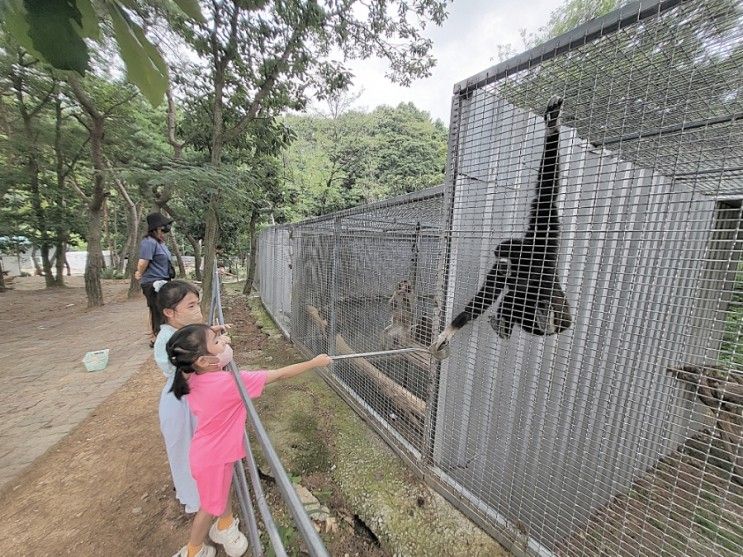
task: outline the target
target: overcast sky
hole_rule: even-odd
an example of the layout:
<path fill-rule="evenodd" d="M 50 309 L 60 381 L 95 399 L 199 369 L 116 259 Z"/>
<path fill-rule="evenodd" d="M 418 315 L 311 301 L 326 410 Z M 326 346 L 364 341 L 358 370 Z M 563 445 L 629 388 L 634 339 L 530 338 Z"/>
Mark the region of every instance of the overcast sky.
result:
<path fill-rule="evenodd" d="M 418 80 L 408 88 L 397 86 L 384 77 L 387 66 L 382 60 L 370 60 L 363 62 L 354 62 L 348 65 L 355 75 L 354 91 L 364 91 L 354 107 L 370 109 L 382 104 L 395 105 L 401 102 L 411 101 L 418 107 L 431 113 L 434 118 L 438 118 L 448 125 L 452 90 L 454 84 L 497 63 L 497 45 L 511 43 L 518 53 L 523 50 L 519 30 L 523 28 L 532 33 L 548 22 L 550 13 L 561 4 L 561 0 L 455 0 L 449 7 L 449 15 L 442 27 L 433 27 L 426 30 L 427 36 L 433 40 L 433 51 L 437 64 L 429 78 Z"/>

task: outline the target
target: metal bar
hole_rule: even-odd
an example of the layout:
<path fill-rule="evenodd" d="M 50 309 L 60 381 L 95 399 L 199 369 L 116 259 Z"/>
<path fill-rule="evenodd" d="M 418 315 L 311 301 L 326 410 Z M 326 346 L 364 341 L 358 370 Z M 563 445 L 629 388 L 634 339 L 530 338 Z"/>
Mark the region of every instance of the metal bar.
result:
<path fill-rule="evenodd" d="M 263 491 L 249 439 L 246 432 L 244 432 L 244 441 L 246 456 L 246 460 L 258 507 L 264 522 L 264 526 L 271 542 L 276 557 L 287 557 L 287 553 L 285 549 L 279 532 L 272 515 Z M 232 361 L 229 366 L 235 380 L 240 387 L 242 383 L 239 379 L 237 367 Z"/>
<path fill-rule="evenodd" d="M 327 353 L 332 356 L 336 354 L 336 341 L 337 323 L 336 308 L 337 278 L 340 260 L 339 245 L 340 237 L 341 219 L 337 217 L 334 221 L 333 245 L 330 280 L 329 297 L 329 320 L 327 344 Z"/>
<path fill-rule="evenodd" d="M 615 144 L 625 141 L 640 140 L 658 136 L 661 135 L 688 131 L 722 123 L 732 123 L 743 118 L 743 112 L 739 112 L 731 115 L 695 121 L 688 123 L 684 122 L 648 131 L 641 131 L 621 136 L 610 138 L 603 141 L 592 141 L 591 144 L 597 147 Z"/>
<path fill-rule="evenodd" d="M 669 0 L 663 1 L 652 0 L 636 2 L 627 5 L 601 17 L 594 19 L 544 43 L 457 83 L 454 87 L 454 95 L 480 88 L 496 81 L 509 74 L 536 66 L 559 55 L 589 43 L 598 38 L 612 33 L 621 28 L 638 22 L 648 17 L 659 14 L 689 0 Z"/>
<path fill-rule="evenodd" d="M 434 303 L 435 308 L 433 338 L 435 339 L 437 332 L 445 328 L 447 315 L 446 306 L 447 302 L 452 244 L 452 234 L 455 205 L 455 190 L 459 172 L 459 145 L 461 130 L 462 108 L 466 101 L 463 97 L 455 95 L 452 99 L 449 135 L 448 139 L 445 187 L 445 194 L 443 198 L 444 216 L 445 220 L 440 241 L 436 273 L 436 285 Z M 429 379 L 423 437 L 421 441 L 420 454 L 421 465 L 428 467 L 433 464 L 436 438 L 437 405 L 440 389 L 441 360 L 430 358 Z"/>
<path fill-rule="evenodd" d="M 738 173 L 743 171 L 743 166 L 737 166 L 737 167 L 708 169 L 700 170 L 692 172 L 674 173 L 670 176 L 676 179 L 682 178 L 686 179 L 688 177 L 696 177 L 701 175 L 718 174 Z"/>
<path fill-rule="evenodd" d="M 428 349 L 414 347 L 413 348 L 409 348 L 371 352 L 339 355 L 329 356 L 333 361 L 357 358 L 363 358 L 383 356 L 390 356 L 415 352 L 428 352 Z"/>
<path fill-rule="evenodd" d="M 233 361 L 229 366 L 237 382 L 239 391 L 247 407 L 249 419 L 255 430 L 256 436 L 265 458 L 273 473 L 276 483 L 301 535 L 307 546 L 310 555 L 314 557 L 330 557 L 312 522 L 306 512 L 279 458 L 270 442 L 268 435 L 242 383 L 237 376 L 237 369 Z"/>
<path fill-rule="evenodd" d="M 353 215 L 394 206 L 405 203 L 425 200 L 438 197 L 443 196 L 444 192 L 444 185 L 434 187 L 368 204 L 358 206 L 329 214 L 324 216 L 308 219 L 301 222 L 302 226 L 329 221 L 339 217 L 347 217 Z M 282 225 L 285 226 L 297 226 L 295 225 Z"/>
<path fill-rule="evenodd" d="M 239 503 L 244 522 L 248 529 L 248 536 L 251 547 L 251 552 L 254 557 L 262 557 L 263 551 L 258 530 L 255 512 L 250 496 L 249 488 L 242 462 L 235 463 L 233 476 Z"/>
<path fill-rule="evenodd" d="M 239 377 L 237 367 L 233 360 L 228 366 L 237 385 L 239 393 L 248 412 L 249 420 L 255 430 L 257 440 L 272 471 L 278 488 L 312 557 L 330 557 L 320 537 L 305 510 L 282 464 L 271 443 L 267 433 L 243 384 Z M 257 502 L 277 556 L 286 555 L 277 530 L 273 532 L 268 523 L 274 524 L 263 493 L 248 438 L 245 433 L 246 456 Z M 213 283 L 216 293 L 216 306 L 220 324 L 225 323 L 219 293 L 219 282 L 215 265 L 214 269 L 215 279 Z"/>

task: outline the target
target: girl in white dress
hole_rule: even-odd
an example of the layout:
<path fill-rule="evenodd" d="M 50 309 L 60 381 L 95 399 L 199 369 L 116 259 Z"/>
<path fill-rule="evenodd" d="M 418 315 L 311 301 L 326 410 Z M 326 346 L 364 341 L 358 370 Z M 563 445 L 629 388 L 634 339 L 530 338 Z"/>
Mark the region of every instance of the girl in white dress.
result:
<path fill-rule="evenodd" d="M 154 344 L 154 359 L 166 378 L 166 382 L 161 393 L 159 405 L 159 418 L 177 498 L 185 507 L 186 513 L 196 513 L 200 507 L 198 491 L 190 470 L 189 455 L 191 439 L 196 428 L 196 421 L 188 406 L 187 397 L 178 399 L 170 392 L 174 378 L 175 368 L 169 361 L 166 349 L 167 343 L 177 330 L 187 325 L 200 324 L 204 321 L 199 302 L 199 290 L 193 285 L 183 280 L 174 280 L 169 282 L 158 281 L 153 285 L 157 292 L 157 309 L 156 316 L 159 321 L 159 332 Z M 212 328 L 217 332 L 222 332 L 230 326 L 216 326 Z"/>

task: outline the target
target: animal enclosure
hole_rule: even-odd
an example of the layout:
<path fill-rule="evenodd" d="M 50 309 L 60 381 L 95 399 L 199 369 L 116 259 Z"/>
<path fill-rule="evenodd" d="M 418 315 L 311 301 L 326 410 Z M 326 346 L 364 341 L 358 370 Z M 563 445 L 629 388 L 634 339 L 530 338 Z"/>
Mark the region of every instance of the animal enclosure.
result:
<path fill-rule="evenodd" d="M 598 554 L 739 555 L 743 550 L 743 358 L 741 348 L 743 273 L 739 273 L 743 187 L 743 105 L 739 87 L 743 54 L 743 9 L 737 1 L 638 2 L 587 24 L 454 86 L 446 182 L 438 188 L 263 232 L 259 246 L 259 288 L 265 305 L 293 341 L 309 352 L 349 353 L 433 344 L 440 361 L 423 352 L 390 358 L 345 360 L 334 364 L 329 380 L 426 479 L 517 554 Z"/>

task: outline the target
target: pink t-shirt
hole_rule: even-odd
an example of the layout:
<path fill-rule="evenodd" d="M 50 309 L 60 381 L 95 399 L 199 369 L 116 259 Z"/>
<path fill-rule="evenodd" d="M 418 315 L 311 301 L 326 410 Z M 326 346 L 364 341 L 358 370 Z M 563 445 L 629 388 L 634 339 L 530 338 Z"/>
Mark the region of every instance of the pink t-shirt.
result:
<path fill-rule="evenodd" d="M 232 374 L 226 371 L 192 374 L 188 381 L 190 393 L 187 395 L 189 408 L 197 420 L 197 427 L 191 442 L 189 457 L 192 469 L 198 470 L 203 468 L 237 461 L 245 456 L 243 435 L 247 413 Z M 266 383 L 267 371 L 240 371 L 239 375 L 251 399 L 260 396 Z"/>

